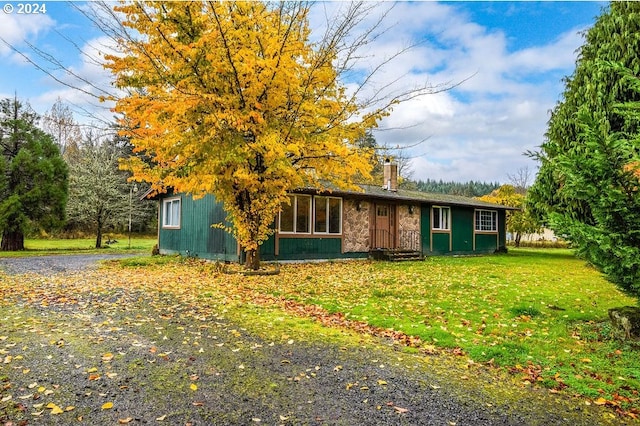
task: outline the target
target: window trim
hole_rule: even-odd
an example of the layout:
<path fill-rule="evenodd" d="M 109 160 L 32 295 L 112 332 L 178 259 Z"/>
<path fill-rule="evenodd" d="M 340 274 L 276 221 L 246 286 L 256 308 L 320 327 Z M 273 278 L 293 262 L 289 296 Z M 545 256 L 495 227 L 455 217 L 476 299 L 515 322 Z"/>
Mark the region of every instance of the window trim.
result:
<path fill-rule="evenodd" d="M 431 228 L 435 231 L 451 231 L 451 206 L 432 206 Z M 439 212 L 439 217 L 440 227 L 435 228 L 433 221 L 433 216 L 437 209 Z M 443 210 L 447 211 L 446 218 L 446 227 L 442 227 Z"/>
<path fill-rule="evenodd" d="M 499 216 L 497 210 L 481 209 L 475 209 L 474 226 L 475 232 L 482 233 L 498 233 L 499 227 Z M 482 217 L 482 213 L 487 213 L 491 214 L 491 229 L 483 228 Z"/>
<path fill-rule="evenodd" d="M 313 235 L 330 235 L 337 236 L 342 235 L 343 209 L 343 200 L 341 197 L 321 196 L 313 196 Z M 326 217 L 327 218 L 326 225 L 327 230 L 323 232 L 316 230 L 316 205 L 319 198 L 325 199 Z M 338 232 L 330 232 L 329 213 L 329 204 L 331 199 L 339 201 L 339 205 Z"/>
<path fill-rule="evenodd" d="M 163 199 L 162 215 L 162 229 L 181 229 L 181 209 L 182 205 L 181 201 L 181 197 L 172 197 Z M 172 219 L 171 223 L 168 223 L 168 218 L 175 219 L 172 214 L 168 215 L 167 213 L 172 211 L 172 205 L 177 202 L 178 204 L 177 217 L 176 224 Z"/>
<path fill-rule="evenodd" d="M 343 234 L 343 216 L 344 199 L 341 197 L 335 197 L 324 195 L 290 194 L 288 196 L 293 198 L 293 203 L 286 207 L 293 208 L 294 215 L 293 220 L 293 231 L 282 231 L 281 224 L 282 209 L 278 214 L 278 219 L 277 234 L 284 236 L 295 236 L 299 235 L 304 236 L 318 236 L 341 237 Z M 335 199 L 340 201 L 339 210 L 340 214 L 339 219 L 339 233 L 333 233 L 329 232 L 330 227 L 327 221 L 327 232 L 316 231 L 316 203 L 318 198 L 322 198 L 325 199 L 327 211 L 327 218 L 329 213 L 328 206 L 330 199 Z M 306 232 L 296 231 L 297 225 L 297 207 L 298 197 L 310 198 L 309 217 L 310 219 L 309 226 Z"/>
<path fill-rule="evenodd" d="M 312 224 L 313 220 L 313 198 L 311 195 L 299 194 L 289 194 L 288 196 L 293 198 L 293 201 L 288 207 L 293 209 L 293 231 L 281 231 L 281 217 L 282 211 L 279 212 L 278 217 L 278 233 L 284 235 L 311 235 Z M 309 223 L 306 231 L 297 231 L 297 221 L 298 217 L 297 213 L 298 209 L 298 197 L 309 198 L 309 212 L 308 210 Z"/>

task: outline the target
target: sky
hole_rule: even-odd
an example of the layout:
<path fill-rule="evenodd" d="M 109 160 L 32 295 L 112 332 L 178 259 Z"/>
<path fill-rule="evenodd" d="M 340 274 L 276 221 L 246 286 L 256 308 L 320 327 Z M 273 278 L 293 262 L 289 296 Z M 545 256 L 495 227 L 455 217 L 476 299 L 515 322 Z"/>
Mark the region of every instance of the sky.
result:
<path fill-rule="evenodd" d="M 378 64 L 386 63 L 374 77 L 364 96 L 386 86 L 391 94 L 417 87 L 430 86 L 435 88 L 453 86 L 450 90 L 425 95 L 397 105 L 373 133 L 378 144 L 401 149 L 400 154 L 410 158 L 412 178 L 465 182 L 469 180 L 508 183 L 510 177 L 527 168 L 534 174 L 538 164 L 523 153 L 536 149 L 543 141 L 550 110 L 560 100 L 564 87 L 562 78 L 573 73 L 578 49 L 583 43 L 581 32 L 592 26 L 606 4 L 602 2 L 457 1 L 453 2 L 418 1 L 414 2 L 384 2 L 362 27 L 375 20 L 375 13 L 386 13 L 382 26 L 384 31 L 364 54 L 355 71 L 366 73 Z M 0 14 L 0 98 L 15 97 L 29 103 L 36 112 L 44 115 L 59 98 L 75 112 L 78 123 L 96 123 L 95 115 L 108 122 L 112 116 L 108 105 L 85 93 L 65 86 L 37 68 L 24 57 L 30 58 L 62 81 L 69 81 L 53 62 L 42 59 L 49 56 L 84 80 L 81 86 L 87 92 L 96 93 L 96 88 L 110 88 L 111 77 L 95 59 L 98 53 L 108 49 L 108 39 L 77 10 L 86 4 L 79 2 L 39 1 L 27 11 L 23 2 L 0 2 L 4 10 Z M 310 16 L 312 28 L 322 29 L 327 16 L 334 16 L 344 5 L 339 2 L 317 2 Z M 414 46 L 387 64 L 388 59 L 407 46 Z M 345 81 L 347 87 L 355 82 Z"/>

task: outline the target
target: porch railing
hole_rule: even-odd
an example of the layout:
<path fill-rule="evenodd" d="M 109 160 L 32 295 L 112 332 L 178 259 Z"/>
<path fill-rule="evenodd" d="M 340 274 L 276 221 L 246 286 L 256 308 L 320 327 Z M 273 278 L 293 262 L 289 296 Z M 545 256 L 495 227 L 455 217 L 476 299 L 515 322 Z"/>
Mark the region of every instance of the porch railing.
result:
<path fill-rule="evenodd" d="M 393 249 L 417 251 L 421 251 L 421 235 L 419 231 L 415 230 L 399 230 L 396 236 L 392 235 L 389 230 L 372 230 L 371 233 L 372 249 Z"/>
<path fill-rule="evenodd" d="M 421 235 L 419 231 L 415 230 L 400 230 L 398 234 L 398 248 L 404 250 L 421 251 Z"/>

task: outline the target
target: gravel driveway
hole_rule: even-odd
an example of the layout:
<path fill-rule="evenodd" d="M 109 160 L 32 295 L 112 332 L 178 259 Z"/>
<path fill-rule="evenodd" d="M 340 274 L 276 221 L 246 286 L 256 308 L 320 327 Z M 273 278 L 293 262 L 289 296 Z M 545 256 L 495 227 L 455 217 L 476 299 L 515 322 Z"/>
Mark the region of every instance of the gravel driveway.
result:
<path fill-rule="evenodd" d="M 29 305 L 47 321 L 36 327 L 23 327 L 22 302 L 7 307 L 0 328 L 6 355 L 20 360 L 22 367 L 0 369 L 9 385 L 0 386 L 0 424 L 63 425 L 81 418 L 83 424 L 151 424 L 196 425 L 260 424 L 279 425 L 591 425 L 603 424 L 602 413 L 562 396 L 553 396 L 543 390 L 514 388 L 508 404 L 483 390 L 492 377 L 476 378 L 462 391 L 447 378 L 466 372 L 443 373 L 436 356 L 425 365 L 418 356 L 412 361 L 398 363 L 399 358 L 412 356 L 380 347 L 355 347 L 348 350 L 324 342 L 270 342 L 243 329 L 241 325 L 224 319 L 207 324 L 210 340 L 193 347 L 185 344 L 192 326 L 190 317 L 178 315 L 170 317 L 164 309 L 177 301 L 168 299 L 160 305 L 151 303 L 145 295 L 121 288 L 113 294 L 78 295 L 77 304 L 52 306 L 41 304 Z M 71 255 L 0 259 L 0 266 L 7 274 L 38 273 L 44 275 L 71 273 L 97 266 L 99 261 L 128 255 Z M 32 413 L 37 401 L 22 400 L 37 381 L 37 386 L 56 384 L 54 397 L 68 389 L 63 406 L 74 406 L 74 411 L 58 416 Z M 57 334 L 39 339 L 38 327 L 54 327 L 50 324 L 64 324 L 68 332 L 58 343 L 45 340 L 58 339 Z M 98 380 L 86 379 L 95 364 L 110 369 Z M 197 376 L 198 393 L 175 383 L 187 382 Z M 152 321 L 149 330 L 134 320 L 139 312 Z M 177 337 L 164 337 L 156 342 L 159 330 L 165 333 L 174 330 Z M 114 401 L 114 409 L 108 410 L 98 408 L 106 401 Z M 97 355 L 106 353 L 114 359 L 107 363 Z M 91 341 L 91 352 L 81 349 Z M 9 275 L 8 280 L 19 279 L 20 275 Z"/>
<path fill-rule="evenodd" d="M 67 272 L 78 271 L 97 267 L 100 261 L 135 256 L 134 254 L 76 254 L 72 255 L 55 255 L 35 256 L 12 258 L 0 258 L 0 269 L 9 274 L 37 273 L 43 275 L 48 275 Z"/>

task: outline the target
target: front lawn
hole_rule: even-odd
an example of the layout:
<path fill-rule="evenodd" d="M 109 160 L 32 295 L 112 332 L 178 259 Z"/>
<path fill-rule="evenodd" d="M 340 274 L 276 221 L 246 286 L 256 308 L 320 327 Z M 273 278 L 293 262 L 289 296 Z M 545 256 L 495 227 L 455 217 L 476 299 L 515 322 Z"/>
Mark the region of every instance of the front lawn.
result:
<path fill-rule="evenodd" d="M 624 295 L 568 250 L 554 249 L 513 249 L 508 254 L 476 257 L 439 257 L 420 262 L 397 263 L 357 261 L 281 265 L 281 274 L 274 276 L 248 276 L 224 273 L 224 265 L 177 257 L 140 257 L 108 262 L 102 270 L 46 280 L 35 276 L 22 276 L 18 290 L 12 277 L 0 275 L 0 299 L 17 309 L 24 303 L 34 306 L 75 305 L 106 292 L 105 298 L 120 302 L 128 297 L 133 301 L 160 296 L 165 304 L 156 308 L 170 316 L 177 306 L 197 319 L 213 307 L 266 339 L 289 339 L 288 335 L 305 335 L 309 338 L 335 339 L 334 330 L 312 326 L 306 317 L 312 317 L 331 327 L 349 328 L 363 334 L 374 334 L 393 339 L 395 348 L 429 362 L 434 353 L 434 367 L 447 357 L 464 365 L 463 373 L 456 373 L 462 381 L 485 374 L 494 375 L 501 391 L 511 390 L 514 395 L 536 386 L 548 393 L 580 397 L 582 405 L 602 406 L 604 414 L 616 412 L 627 419 L 640 413 L 640 352 L 612 338 L 607 314 L 608 308 L 635 304 L 636 300 Z M 132 312 L 128 321 L 136 323 L 146 314 Z M 20 318 L 19 314 L 7 311 L 6 318 Z M 79 323 L 73 326 L 81 331 L 83 325 Z"/>
<path fill-rule="evenodd" d="M 468 357 L 470 361 L 508 370 L 523 386 L 540 385 L 554 392 L 562 391 L 588 397 L 590 403 L 625 409 L 640 406 L 638 395 L 640 388 L 640 352 L 612 339 L 608 317 L 608 308 L 636 304 L 636 300 L 621 293 L 595 270 L 573 256 L 572 251 L 557 249 L 513 249 L 508 254 L 478 257 L 444 257 L 430 258 L 423 262 L 400 263 L 338 262 L 322 264 L 287 265 L 277 278 L 244 278 L 238 287 L 226 285 L 220 287 L 232 293 L 239 289 L 320 306 L 330 313 L 343 313 L 348 320 L 391 329 L 421 338 L 422 346 L 440 348 Z"/>
<path fill-rule="evenodd" d="M 34 256 L 55 254 L 96 253 L 131 253 L 150 254 L 157 241 L 156 236 L 149 236 L 133 235 L 129 241 L 128 235 L 118 234 L 106 234 L 103 238 L 103 247 L 99 249 L 95 249 L 95 237 L 85 238 L 63 239 L 46 238 L 30 239 L 25 239 L 25 250 L 17 252 L 4 252 L 0 251 L 0 257 L 13 257 Z"/>

